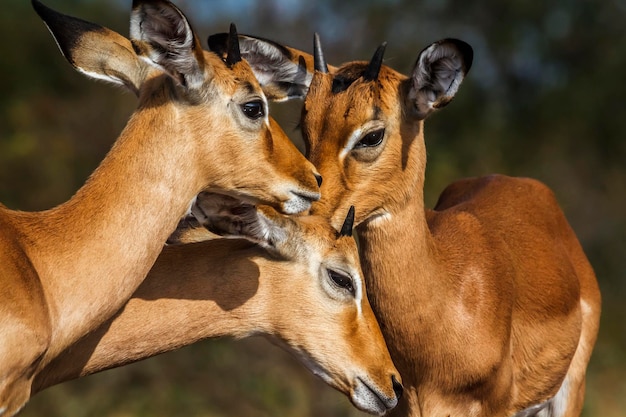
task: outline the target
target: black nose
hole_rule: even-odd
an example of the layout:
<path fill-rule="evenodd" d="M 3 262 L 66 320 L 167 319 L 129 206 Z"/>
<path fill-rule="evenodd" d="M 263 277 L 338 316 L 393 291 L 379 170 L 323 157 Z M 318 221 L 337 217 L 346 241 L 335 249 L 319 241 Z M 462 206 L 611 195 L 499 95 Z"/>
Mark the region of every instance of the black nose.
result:
<path fill-rule="evenodd" d="M 317 183 L 318 187 L 321 187 L 322 183 L 322 176 L 317 174 L 315 174 L 315 176 Z"/>
<path fill-rule="evenodd" d="M 392 383 L 394 392 L 396 395 L 397 399 L 399 399 L 402 397 L 403 391 L 404 390 L 402 384 L 397 380 L 395 375 L 393 375 L 392 378 Z"/>

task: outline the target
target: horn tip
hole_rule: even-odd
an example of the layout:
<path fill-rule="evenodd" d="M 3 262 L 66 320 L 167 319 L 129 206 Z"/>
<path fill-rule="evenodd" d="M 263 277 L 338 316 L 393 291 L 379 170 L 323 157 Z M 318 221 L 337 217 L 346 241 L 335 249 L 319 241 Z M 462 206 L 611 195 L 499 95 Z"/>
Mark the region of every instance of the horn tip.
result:
<path fill-rule="evenodd" d="M 350 237 L 353 235 L 353 231 L 355 212 L 355 208 L 352 204 L 349 209 L 343 225 L 339 234 L 339 236 L 343 236 Z"/>
<path fill-rule="evenodd" d="M 324 73 L 328 73 L 328 66 L 325 60 L 323 53 L 319 36 L 318 32 L 314 32 L 314 69 L 319 72 Z"/>

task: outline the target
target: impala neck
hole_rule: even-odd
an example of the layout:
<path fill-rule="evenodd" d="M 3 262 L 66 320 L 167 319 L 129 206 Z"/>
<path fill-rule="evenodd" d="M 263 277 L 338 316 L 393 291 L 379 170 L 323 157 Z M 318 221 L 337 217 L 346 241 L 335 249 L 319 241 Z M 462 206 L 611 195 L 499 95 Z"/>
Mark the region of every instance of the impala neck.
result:
<path fill-rule="evenodd" d="M 405 207 L 400 210 L 361 224 L 357 228 L 359 239 L 361 260 L 364 273 L 369 279 L 368 286 L 373 286 L 371 297 L 375 297 L 379 292 L 378 283 L 380 283 L 380 291 L 405 292 L 406 274 L 414 275 L 427 282 L 438 269 L 437 265 L 435 243 L 428 227 L 421 190 L 414 195 Z M 420 296 L 427 300 L 433 296 L 427 285 L 418 291 Z M 405 246 L 397 242 L 408 242 Z M 380 299 L 394 299 L 386 296 Z"/>
<path fill-rule="evenodd" d="M 69 342 L 94 328 L 96 324 L 119 309 L 141 282 L 157 257 L 165 241 L 187 209 L 192 198 L 201 189 L 201 182 L 188 179 L 191 171 L 194 179 L 200 177 L 187 162 L 193 159 L 193 150 L 181 148 L 185 142 L 184 121 L 177 119 L 176 108 L 166 108 L 162 105 L 139 109 L 133 116 L 108 155 L 86 183 L 68 202 L 52 210 L 33 214 L 24 232 L 27 236 L 29 254 L 40 276 L 50 307 L 54 342 L 52 346 L 66 347 Z"/>
<path fill-rule="evenodd" d="M 407 199 L 389 209 L 388 214 L 361 223 L 357 228 L 362 267 L 366 280 L 368 296 L 380 323 L 394 360 L 415 356 L 400 351 L 406 346 L 414 350 L 423 343 L 412 322 L 409 327 L 403 318 L 405 306 L 396 305 L 395 300 L 406 300 L 408 296 L 412 306 L 420 305 L 420 311 L 424 314 L 435 314 L 441 297 L 441 286 L 446 285 L 440 265 L 436 243 L 429 229 L 423 195 L 425 156 L 422 128 L 411 145 L 409 170 L 404 174 L 413 176 L 407 184 L 412 193 Z M 403 346 L 395 346 L 388 341 L 401 340 L 406 341 Z M 400 369 L 414 369 L 411 365 L 398 364 Z"/>
<path fill-rule="evenodd" d="M 244 337 L 256 333 L 265 333 L 269 331 L 263 323 L 267 323 L 267 309 L 271 309 L 271 286 L 276 274 L 280 274 L 281 264 L 269 261 L 263 250 L 247 241 L 222 239 L 165 248 L 146 278 L 130 300 L 117 315 L 61 354 L 35 378 L 33 393 L 58 383 L 144 359 L 185 346 L 203 339 L 224 336 Z"/>

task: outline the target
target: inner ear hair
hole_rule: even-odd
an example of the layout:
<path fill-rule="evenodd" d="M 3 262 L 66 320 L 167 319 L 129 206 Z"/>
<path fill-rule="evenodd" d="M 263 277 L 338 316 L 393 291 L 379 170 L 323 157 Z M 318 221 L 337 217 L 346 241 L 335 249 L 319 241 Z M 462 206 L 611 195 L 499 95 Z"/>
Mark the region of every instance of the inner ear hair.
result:
<path fill-rule="evenodd" d="M 446 39 L 432 44 L 421 52 L 418 58 L 411 77 L 411 91 L 408 97 L 413 103 L 418 118 L 424 118 L 433 111 L 447 105 L 454 97 L 458 89 L 471 65 L 473 54 L 471 47 L 464 42 L 454 39 Z"/>

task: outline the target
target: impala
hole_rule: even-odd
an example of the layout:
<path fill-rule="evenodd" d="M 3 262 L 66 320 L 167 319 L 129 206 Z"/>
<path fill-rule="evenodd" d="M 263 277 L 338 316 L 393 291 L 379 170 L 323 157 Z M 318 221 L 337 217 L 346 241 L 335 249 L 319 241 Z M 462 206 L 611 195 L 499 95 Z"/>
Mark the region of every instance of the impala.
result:
<path fill-rule="evenodd" d="M 267 93 L 277 100 L 305 96 L 301 124 L 308 157 L 324 177 L 321 200 L 311 210 L 336 222 L 350 204 L 358 205 L 356 219 L 362 265 L 373 310 L 377 316 L 394 362 L 403 377 L 406 394 L 391 416 L 577 416 L 581 413 L 585 387 L 585 373 L 598 332 L 601 299 L 596 277 L 576 237 L 550 189 L 536 180 L 496 175 L 460 180 L 445 188 L 433 210 L 424 209 L 423 187 L 425 167 L 424 118 L 453 99 L 472 62 L 472 48 L 463 41 L 448 39 L 431 44 L 418 55 L 414 69 L 408 77 L 382 64 L 384 45 L 379 48 L 370 62 L 351 62 L 337 68 L 326 65 L 317 41 L 314 56 L 263 39 L 241 36 L 241 56 L 248 59 Z M 225 51 L 224 35 L 210 37 L 209 46 L 219 54 Z"/>
<path fill-rule="evenodd" d="M 241 240 L 211 240 L 207 242 L 166 247 L 145 280 L 121 311 L 111 320 L 63 353 L 35 378 L 34 392 L 56 383 L 139 360 L 211 337 L 226 336 L 243 337 L 253 334 L 263 334 L 294 354 L 314 373 L 332 386 L 348 395 L 357 408 L 375 414 L 381 414 L 395 406 L 402 391 L 399 374 L 394 367 L 366 295 L 355 242 L 351 236 L 354 211 L 350 211 L 339 233 L 319 216 L 285 217 L 264 206 L 257 211 L 248 205 L 215 205 L 213 196 L 210 207 L 200 205 L 203 213 L 210 213 L 204 223 L 221 234 L 236 234 L 260 243 L 256 246 Z"/>
<path fill-rule="evenodd" d="M 0 205 L 0 415 L 13 415 L 29 397 L 32 376 L 63 350 L 113 315 L 129 298 L 144 278 L 160 252 L 165 241 L 198 192 L 205 190 L 237 196 L 244 201 L 268 203 L 287 213 L 305 211 L 319 196 L 319 176 L 267 114 L 267 102 L 247 62 L 241 60 L 234 30 L 229 53 L 225 60 L 203 51 L 185 16 L 172 4 L 163 0 L 134 2 L 131 18 L 131 40 L 101 26 L 57 13 L 35 0 L 32 4 L 52 33 L 65 58 L 79 71 L 91 77 L 124 86 L 139 96 L 138 107 L 108 155 L 86 183 L 68 202 L 50 210 L 33 213 L 14 211 Z"/>

